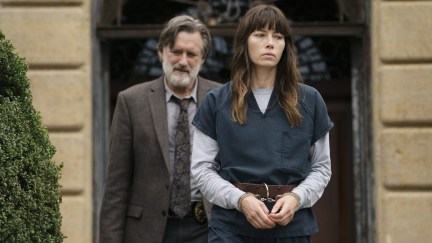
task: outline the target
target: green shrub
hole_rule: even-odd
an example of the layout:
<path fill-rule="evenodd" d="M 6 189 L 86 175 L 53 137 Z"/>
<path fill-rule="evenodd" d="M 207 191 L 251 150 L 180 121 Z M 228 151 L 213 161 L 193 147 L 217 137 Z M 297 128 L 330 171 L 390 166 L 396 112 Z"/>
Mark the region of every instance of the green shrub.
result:
<path fill-rule="evenodd" d="M 61 198 L 59 180 L 62 165 L 57 165 L 52 159 L 56 148 L 50 143 L 47 130 L 42 125 L 40 115 L 32 106 L 32 98 L 29 86 L 29 81 L 26 75 L 28 68 L 23 59 L 18 56 L 10 42 L 5 39 L 4 35 L 0 31 L 0 242 L 44 242 L 62 242 L 64 237 L 61 231 L 61 215 L 59 209 Z"/>

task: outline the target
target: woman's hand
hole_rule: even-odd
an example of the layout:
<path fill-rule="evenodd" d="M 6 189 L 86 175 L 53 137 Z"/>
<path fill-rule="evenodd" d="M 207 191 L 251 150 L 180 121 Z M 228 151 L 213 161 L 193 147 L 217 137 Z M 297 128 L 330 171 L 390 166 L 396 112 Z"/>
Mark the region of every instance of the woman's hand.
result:
<path fill-rule="evenodd" d="M 269 217 L 269 211 L 264 203 L 256 198 L 253 194 L 248 194 L 243 196 L 239 202 L 241 210 L 246 217 L 249 223 L 253 226 L 258 229 L 267 229 L 274 228 L 276 224 Z"/>
<path fill-rule="evenodd" d="M 294 195 L 290 193 L 283 195 L 282 197 L 278 199 L 273 207 L 271 212 L 268 216 L 272 221 L 282 226 L 284 226 L 288 224 L 293 218 L 294 214 L 297 210 L 299 206 L 299 199 Z"/>

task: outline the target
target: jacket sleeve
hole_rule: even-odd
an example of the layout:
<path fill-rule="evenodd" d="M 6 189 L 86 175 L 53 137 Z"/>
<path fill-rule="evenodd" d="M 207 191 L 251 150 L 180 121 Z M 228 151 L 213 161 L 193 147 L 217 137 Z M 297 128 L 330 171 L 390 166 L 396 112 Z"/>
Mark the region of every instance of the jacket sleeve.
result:
<path fill-rule="evenodd" d="M 124 95 L 120 93 L 117 100 L 117 104 L 114 112 L 111 129 L 110 140 L 110 144 L 105 188 L 100 215 L 100 242 L 118 243 L 123 242 L 126 216 L 127 203 L 133 166 L 133 152 L 132 148 L 133 134 L 129 111 Z"/>

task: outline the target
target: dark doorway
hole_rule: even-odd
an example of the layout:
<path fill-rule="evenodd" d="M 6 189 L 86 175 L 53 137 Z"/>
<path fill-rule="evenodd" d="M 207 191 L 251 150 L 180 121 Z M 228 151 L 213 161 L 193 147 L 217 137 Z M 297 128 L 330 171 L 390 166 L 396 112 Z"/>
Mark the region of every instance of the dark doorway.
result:
<path fill-rule="evenodd" d="M 332 177 L 321 199 L 313 206 L 313 210 L 317 219 L 320 231 L 312 237 L 314 242 L 321 243 L 328 243 L 337 242 L 341 243 L 350 242 L 355 242 L 354 221 L 355 223 L 354 210 L 353 177 L 352 148 L 352 118 L 351 99 L 349 85 L 344 85 L 347 87 L 342 87 L 334 82 L 328 82 L 325 90 L 321 88 L 320 92 L 326 102 L 329 114 L 334 124 L 334 128 L 330 132 L 330 144 L 332 164 Z M 327 93 L 327 89 L 340 90 L 340 94 Z"/>

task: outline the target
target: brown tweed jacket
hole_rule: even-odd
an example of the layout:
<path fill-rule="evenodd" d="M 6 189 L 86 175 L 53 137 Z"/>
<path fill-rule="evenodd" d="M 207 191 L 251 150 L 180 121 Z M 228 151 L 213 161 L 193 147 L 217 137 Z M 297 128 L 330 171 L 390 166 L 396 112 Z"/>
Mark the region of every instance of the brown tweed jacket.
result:
<path fill-rule="evenodd" d="M 170 190 L 168 137 L 167 114 L 163 76 L 155 80 L 139 84 L 119 93 L 112 123 L 110 138 L 110 149 L 105 189 L 100 215 L 100 233 L 99 237 L 100 243 L 139 243 L 162 242 L 168 213 Z M 200 78 L 198 82 L 197 97 L 199 105 L 208 90 L 221 85 L 215 82 Z"/>

